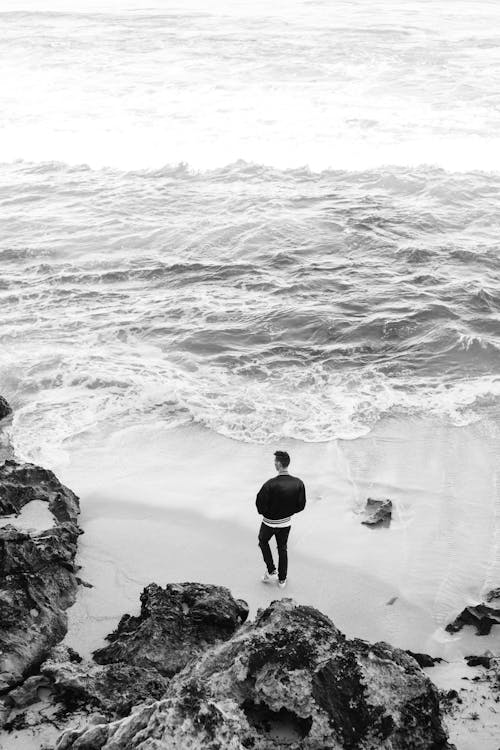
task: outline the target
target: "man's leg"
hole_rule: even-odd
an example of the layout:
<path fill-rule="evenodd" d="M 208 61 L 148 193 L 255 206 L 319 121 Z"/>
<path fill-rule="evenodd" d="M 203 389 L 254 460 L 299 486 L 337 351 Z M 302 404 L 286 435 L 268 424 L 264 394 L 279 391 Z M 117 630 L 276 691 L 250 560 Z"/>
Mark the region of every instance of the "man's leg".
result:
<path fill-rule="evenodd" d="M 281 528 L 276 528 L 275 531 L 278 550 L 279 561 L 278 566 L 278 575 L 279 581 L 285 581 L 287 577 L 288 560 L 287 553 L 287 543 L 291 526 Z"/>
<path fill-rule="evenodd" d="M 270 547 L 269 542 L 274 533 L 274 529 L 262 523 L 260 528 L 258 540 L 259 540 L 259 545 L 269 574 L 274 573 L 276 569 L 274 563 Z"/>

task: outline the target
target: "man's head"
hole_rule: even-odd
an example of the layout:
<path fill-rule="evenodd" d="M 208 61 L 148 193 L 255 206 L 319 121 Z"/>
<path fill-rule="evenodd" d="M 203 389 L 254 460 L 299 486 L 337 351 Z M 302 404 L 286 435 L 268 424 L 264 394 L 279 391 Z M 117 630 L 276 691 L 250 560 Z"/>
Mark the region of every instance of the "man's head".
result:
<path fill-rule="evenodd" d="M 277 451 L 274 453 L 275 459 L 275 466 L 278 471 L 285 469 L 289 466 L 290 458 L 289 454 L 285 451 Z"/>

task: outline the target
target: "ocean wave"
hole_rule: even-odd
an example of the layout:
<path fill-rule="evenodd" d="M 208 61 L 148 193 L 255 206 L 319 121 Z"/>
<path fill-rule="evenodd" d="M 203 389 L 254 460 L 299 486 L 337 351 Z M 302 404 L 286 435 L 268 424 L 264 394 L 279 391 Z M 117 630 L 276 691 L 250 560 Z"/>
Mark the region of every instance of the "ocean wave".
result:
<path fill-rule="evenodd" d="M 57 139 L 50 133 L 45 136 L 42 132 L 29 130 L 12 133 L 0 128 L 0 163 L 7 166 L 22 162 L 38 166 L 38 172 L 43 175 L 48 165 L 100 171 L 109 169 L 124 172 L 145 172 L 152 175 L 175 174 L 179 180 L 182 175 L 210 175 L 221 171 L 227 180 L 234 164 L 247 164 L 250 179 L 263 170 L 273 170 L 311 176 L 332 172 L 347 172 L 362 173 L 368 171 L 403 169 L 441 169 L 453 174 L 481 173 L 499 175 L 500 168 L 500 138 L 493 137 L 453 139 L 410 141 L 386 147 L 376 142 L 368 143 L 338 137 L 319 146 L 313 140 L 309 143 L 302 138 L 294 144 L 283 147 L 281 135 L 276 136 L 275 143 L 264 145 L 260 141 L 250 146 L 242 144 L 230 150 L 223 140 L 205 144 L 201 149 L 195 138 L 180 148 L 169 150 L 163 137 L 163 126 L 154 134 L 147 128 L 117 137 L 97 133 L 89 140 L 86 125 L 82 130 Z M 243 179 L 243 170 L 238 168 L 235 179 Z M 111 124 L 106 130 L 115 130 Z"/>
<path fill-rule="evenodd" d="M 150 346 L 138 351 L 126 370 L 116 357 L 92 361 L 92 370 L 88 360 L 73 353 L 70 370 L 68 360 L 49 356 L 25 372 L 21 363 L 11 363 L 10 369 L 3 367 L 0 376 L 15 407 L 11 435 L 18 454 L 27 459 L 38 460 L 46 445 L 61 458 L 74 440 L 91 440 L 95 431 L 120 429 L 126 426 L 154 423 L 169 429 L 185 424 L 196 424 L 236 440 L 265 443 L 287 438 L 316 442 L 339 438 L 352 439 L 368 433 L 380 419 L 390 416 L 435 416 L 460 426 L 476 421 L 500 406 L 500 379 L 490 376 L 477 377 L 465 382 L 443 382 L 438 378 L 433 381 L 401 373 L 396 376 L 370 370 L 358 373 L 329 370 L 320 362 L 309 362 L 305 368 L 295 357 L 285 370 L 265 365 L 225 369 L 212 365 L 186 367 L 184 361 L 166 363 L 159 351 Z M 476 344 L 463 340 L 464 350 Z M 284 362 L 284 354 L 280 351 L 279 360 Z"/>

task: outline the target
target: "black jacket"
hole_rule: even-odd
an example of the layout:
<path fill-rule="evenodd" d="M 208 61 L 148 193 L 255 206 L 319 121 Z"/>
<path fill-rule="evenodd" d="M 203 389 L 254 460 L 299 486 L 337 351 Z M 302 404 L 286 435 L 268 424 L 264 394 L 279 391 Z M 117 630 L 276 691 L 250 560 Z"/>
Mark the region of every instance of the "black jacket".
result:
<path fill-rule="evenodd" d="M 306 502 L 305 488 L 303 482 L 298 478 L 288 474 L 280 474 L 266 481 L 256 496 L 256 506 L 259 513 L 270 520 L 279 520 L 299 512 L 304 509 Z"/>

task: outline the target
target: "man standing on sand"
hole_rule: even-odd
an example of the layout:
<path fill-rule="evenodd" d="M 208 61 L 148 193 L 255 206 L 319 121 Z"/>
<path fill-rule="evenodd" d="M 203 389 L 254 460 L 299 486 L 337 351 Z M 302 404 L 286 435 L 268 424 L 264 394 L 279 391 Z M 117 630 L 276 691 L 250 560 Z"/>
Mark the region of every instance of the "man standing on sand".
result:
<path fill-rule="evenodd" d="M 282 451 L 275 451 L 275 467 L 278 472 L 277 476 L 265 482 L 257 495 L 256 504 L 258 512 L 263 518 L 259 533 L 259 543 L 267 570 L 262 579 L 264 583 L 278 582 L 279 588 L 286 588 L 288 560 L 287 551 L 287 543 L 291 525 L 291 517 L 304 509 L 306 502 L 305 488 L 302 480 L 289 474 L 288 469 L 290 458 L 289 453 Z M 276 537 L 278 553 L 278 573 L 275 567 L 269 543 L 272 536 Z"/>

